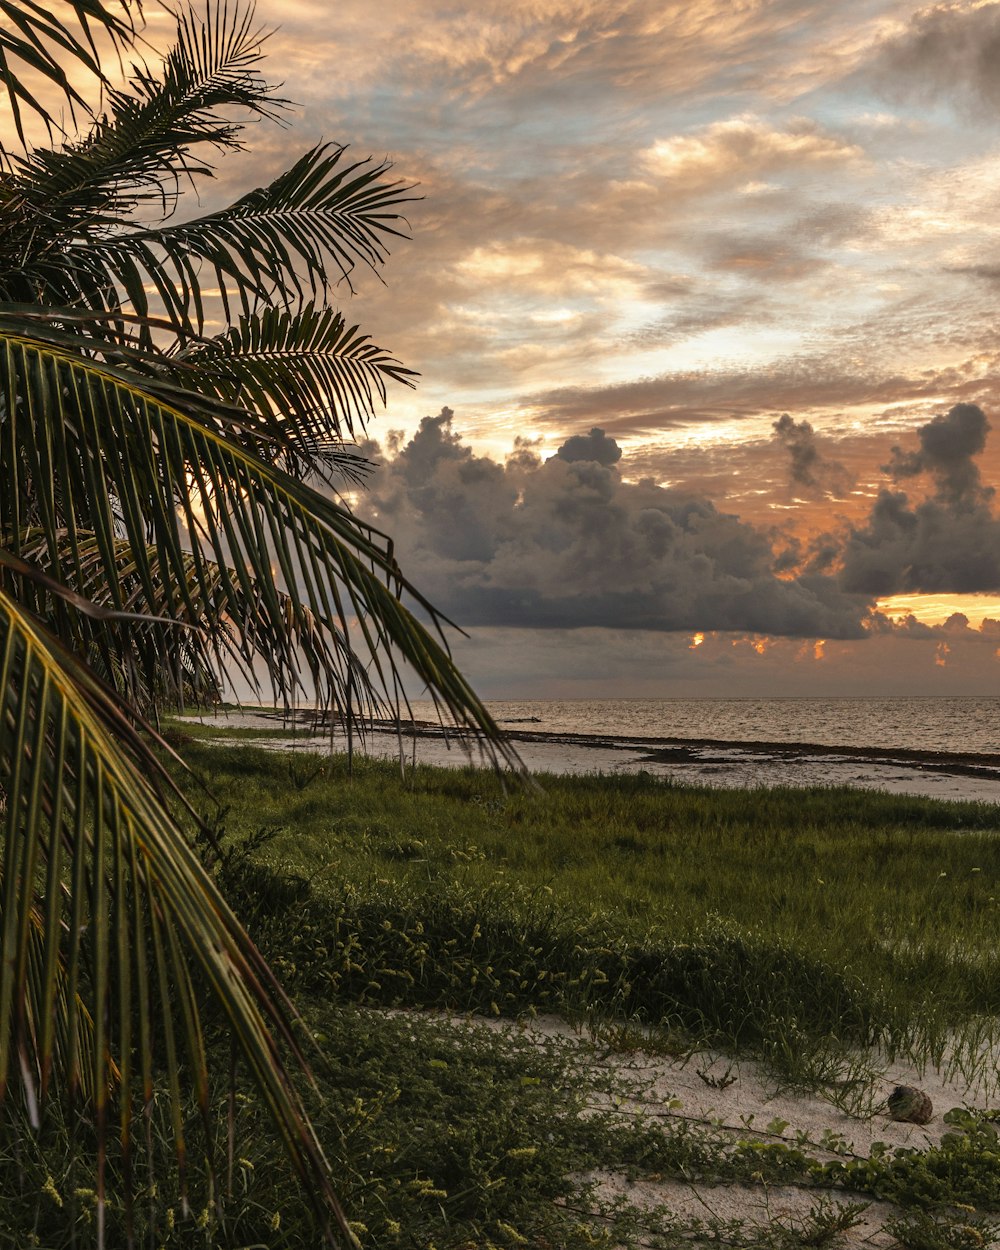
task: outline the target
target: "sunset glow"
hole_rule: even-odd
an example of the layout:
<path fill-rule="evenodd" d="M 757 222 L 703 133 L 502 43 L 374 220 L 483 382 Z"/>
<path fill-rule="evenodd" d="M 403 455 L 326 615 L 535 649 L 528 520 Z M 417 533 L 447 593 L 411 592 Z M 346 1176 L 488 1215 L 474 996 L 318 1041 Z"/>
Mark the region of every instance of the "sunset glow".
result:
<path fill-rule="evenodd" d="M 457 648 L 499 694 L 513 690 L 484 657 L 513 647 L 524 661 L 518 692 L 611 680 L 655 692 L 880 689 L 977 691 L 995 677 L 993 625 L 1000 617 L 1000 527 L 992 487 L 999 474 L 996 300 L 1000 271 L 1000 140 L 995 123 L 995 76 L 974 51 L 1000 38 L 1000 4 L 962 2 L 932 8 L 907 0 L 852 0 L 831 6 L 574 0 L 495 0 L 467 9 L 390 0 L 377 11 L 350 0 L 322 15 L 306 0 L 264 0 L 259 16 L 278 27 L 269 48 L 301 108 L 296 141 L 349 140 L 358 156 L 386 153 L 420 197 L 406 212 L 414 241 L 395 246 L 385 281 L 352 274 L 363 325 L 420 376 L 417 390 L 393 389 L 363 452 L 380 466 L 358 508 L 394 535 L 402 567 L 474 637 Z M 263 125 L 254 136 L 256 186 L 287 160 L 286 136 Z M 659 655 L 635 677 L 632 656 Z M 220 195 L 240 190 L 223 167 Z"/>
<path fill-rule="evenodd" d="M 910 615 L 926 625 L 940 625 L 956 614 L 965 615 L 973 628 L 980 628 L 984 619 L 1000 620 L 1000 596 L 993 595 L 916 594 L 891 596 L 878 601 L 878 610 L 894 620 L 901 620 Z"/>

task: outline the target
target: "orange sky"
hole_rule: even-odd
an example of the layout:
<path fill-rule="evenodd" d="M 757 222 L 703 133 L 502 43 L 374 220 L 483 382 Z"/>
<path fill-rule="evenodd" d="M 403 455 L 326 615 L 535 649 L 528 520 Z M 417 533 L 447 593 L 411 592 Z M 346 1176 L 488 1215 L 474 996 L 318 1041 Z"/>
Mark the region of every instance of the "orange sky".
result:
<path fill-rule="evenodd" d="M 418 184 L 409 216 L 413 239 L 395 246 L 384 280 L 360 273 L 345 313 L 422 376 L 417 391 L 397 390 L 370 431 L 369 454 L 383 465 L 358 508 L 397 537 L 404 568 L 472 634 L 458 651 L 487 695 L 991 692 L 1000 674 L 1000 523 L 992 490 L 1000 469 L 996 293 L 1000 290 L 1000 133 L 997 129 L 1000 4 L 970 0 L 927 6 L 904 0 L 698 0 L 488 0 L 458 7 L 428 0 L 261 1 L 257 16 L 272 27 L 265 70 L 299 106 L 290 129 L 254 124 L 245 155 L 228 159 L 185 211 L 204 212 L 273 177 L 319 138 L 349 142 L 356 156 L 390 157 L 395 174 Z M 150 39 L 161 42 L 170 24 L 149 4 Z"/>
<path fill-rule="evenodd" d="M 991 689 L 1000 667 L 982 618 L 1000 617 L 1000 576 L 989 553 L 1000 535 L 990 488 L 1000 468 L 1000 436 L 988 434 L 996 404 L 996 294 L 1000 281 L 995 51 L 1000 45 L 1000 4 L 850 0 L 824 7 L 799 0 L 687 3 L 677 0 L 503 0 L 459 7 L 428 1 L 262 3 L 259 16 L 281 26 L 269 45 L 274 70 L 302 109 L 291 135 L 301 147 L 323 135 L 390 159 L 424 196 L 410 212 L 413 241 L 399 246 L 381 284 L 364 282 L 349 311 L 423 377 L 416 393 L 398 392 L 371 432 L 386 466 L 363 507 L 400 536 L 414 572 L 475 635 L 465 652 L 493 694 L 655 684 L 657 692 L 893 690 Z M 597 428 L 621 453 L 606 463 L 552 459 L 566 441 Z M 262 178 L 286 160 L 290 136 L 259 127 L 253 138 L 252 174 Z M 982 431 L 946 421 L 956 403 L 982 410 Z M 454 415 L 424 438 L 417 425 L 446 406 Z M 234 165 L 223 170 L 223 191 L 248 176 Z M 684 498 L 703 510 L 696 522 L 681 518 Z M 844 635 L 817 647 L 824 621 Z M 523 464 L 500 469 L 520 438 Z M 455 543 L 456 517 L 477 542 Z M 690 649 L 696 626 L 707 641 Z"/>

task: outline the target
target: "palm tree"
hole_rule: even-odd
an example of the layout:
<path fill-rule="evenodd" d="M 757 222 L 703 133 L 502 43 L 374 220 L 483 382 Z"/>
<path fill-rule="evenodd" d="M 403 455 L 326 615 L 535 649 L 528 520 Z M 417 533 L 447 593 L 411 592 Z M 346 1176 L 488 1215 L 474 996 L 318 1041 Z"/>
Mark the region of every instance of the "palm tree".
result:
<path fill-rule="evenodd" d="M 156 69 L 145 63 L 135 7 L 126 0 L 0 0 L 0 77 L 12 131 L 0 153 L 0 904 L 0 1095 L 38 1125 L 54 1099 L 92 1120 L 97 1148 L 98 1241 L 103 1242 L 105 1157 L 113 1139 L 126 1170 L 160 1084 L 166 1088 L 183 1186 L 186 1098 L 209 1110 L 204 1014 L 220 1012 L 328 1235 L 344 1225 L 325 1161 L 289 1075 L 305 1066 L 291 1005 L 192 850 L 189 813 L 149 744 L 148 717 L 170 700 L 218 697 L 234 667 L 286 700 L 303 691 L 348 719 L 397 712 L 405 664 L 451 721 L 496 740 L 496 727 L 450 659 L 439 616 L 400 573 L 388 537 L 359 522 L 335 491 L 367 469 L 349 443 L 394 382 L 412 382 L 411 374 L 327 303 L 333 285 L 384 262 L 411 190 L 386 178 L 386 167 L 324 144 L 307 152 L 276 180 L 223 209 L 184 221 L 174 216 L 183 185 L 211 174 L 210 156 L 243 146 L 234 113 L 281 120 L 286 105 L 259 73 L 262 36 L 251 11 L 210 4 L 203 16 L 179 12 L 175 44 Z M 210 314 L 224 319 L 222 333 L 206 334 Z M 89 79 L 99 103 L 89 104 L 81 83 Z"/>

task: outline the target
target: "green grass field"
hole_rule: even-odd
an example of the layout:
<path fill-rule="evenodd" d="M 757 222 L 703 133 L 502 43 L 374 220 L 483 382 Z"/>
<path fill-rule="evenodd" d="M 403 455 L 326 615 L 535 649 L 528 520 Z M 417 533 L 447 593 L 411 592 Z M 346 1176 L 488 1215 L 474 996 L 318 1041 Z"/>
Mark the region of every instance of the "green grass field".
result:
<path fill-rule="evenodd" d="M 772 1045 L 786 1026 L 816 1038 L 872 1043 L 936 1058 L 955 1034 L 976 1044 L 1000 1012 L 1000 811 L 990 805 L 949 803 L 845 790 L 713 790 L 676 787 L 650 776 L 541 777 L 539 790 L 504 785 L 488 771 L 419 768 L 404 780 L 390 764 L 360 759 L 350 779 L 343 760 L 192 744 L 187 757 L 222 809 L 203 804 L 231 847 L 256 836 L 261 846 L 244 861 L 244 871 L 265 871 L 272 888 L 300 889 L 323 955 L 312 961 L 300 930 L 293 977 L 310 988 L 320 979 L 362 1001 L 512 1012 L 535 1008 L 604 1012 L 672 1025 L 736 1045 Z M 273 949 L 288 957 L 280 923 L 271 917 Z"/>
<path fill-rule="evenodd" d="M 1000 1036 L 1000 809 L 847 791 L 735 791 L 683 788 L 646 776 L 541 778 L 537 789 L 506 785 L 490 772 L 420 768 L 401 778 L 397 766 L 359 759 L 349 777 L 345 760 L 195 741 L 182 750 L 192 772 L 180 781 L 217 841 L 202 849 L 237 911 L 281 975 L 323 1054 L 312 1112 L 361 1245 L 415 1250 L 726 1245 L 764 1250 L 841 1244 L 865 1202 L 881 1196 L 900 1204 L 893 1235 L 904 1250 L 980 1250 L 996 1236 L 1000 1206 L 1000 1143 L 990 1116 L 960 1116 L 942 1147 L 832 1159 L 812 1142 L 733 1141 L 710 1126 L 663 1119 L 627 1123 L 594 1105 L 615 1094 L 614 1080 L 580 1071 L 569 1051 L 457 1028 L 417 1007 L 496 1017 L 555 1013 L 598 1029 L 603 1047 L 646 1045 L 680 1055 L 707 1043 L 763 1062 L 778 1086 L 832 1092 L 843 1073 L 858 1074 L 871 1047 L 931 1064 L 943 1059 L 997 1087 L 982 1050 Z M 304 1249 L 316 1243 L 264 1115 L 250 1090 L 239 1099 L 234 1194 L 220 1220 L 194 1176 L 190 1211 L 147 1194 L 137 1227 L 143 1246 Z M 793 1228 L 700 1227 L 627 1209 L 601 1209 L 579 1178 L 594 1166 L 704 1183 L 795 1184 L 816 1195 L 808 1217 Z M 0 1146 L 0 1246 L 90 1246 L 91 1189 L 68 1164 L 67 1134 L 57 1128 L 31 1148 Z M 165 1124 L 153 1149 L 169 1155 Z"/>

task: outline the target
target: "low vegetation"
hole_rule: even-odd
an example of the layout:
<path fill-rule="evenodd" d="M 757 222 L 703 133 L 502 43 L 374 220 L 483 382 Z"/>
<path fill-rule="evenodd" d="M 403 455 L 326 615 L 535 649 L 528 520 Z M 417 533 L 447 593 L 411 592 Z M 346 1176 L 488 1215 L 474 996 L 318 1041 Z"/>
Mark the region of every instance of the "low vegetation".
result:
<path fill-rule="evenodd" d="M 801 1038 L 884 1046 L 888 1052 L 940 1060 L 959 1034 L 957 1061 L 973 1061 L 1000 1005 L 1000 811 L 993 806 L 830 789 L 749 791 L 684 788 L 647 775 L 545 777 L 538 792 L 511 786 L 487 771 L 419 767 L 403 780 L 391 764 L 361 758 L 348 780 L 345 761 L 235 747 L 190 746 L 187 757 L 216 801 L 201 806 L 231 849 L 250 839 L 256 850 L 238 855 L 247 920 L 297 990 L 346 993 L 355 1001 L 515 1014 L 530 1009 L 610 1015 L 677 1027 L 734 1047 L 770 1048 L 774 1063 L 790 1062 Z"/>
<path fill-rule="evenodd" d="M 623 1117 L 615 1108 L 637 1090 L 612 1068 L 581 1065 L 580 1048 L 554 1040 L 546 1045 L 453 1020 L 455 1012 L 494 1018 L 556 1013 L 587 1026 L 608 1050 L 636 1045 L 683 1055 L 704 1044 L 764 1061 L 776 1084 L 817 1091 L 856 1115 L 873 1111 L 843 1075 L 862 1072 L 873 1048 L 924 1063 L 948 1062 L 989 1087 L 983 1047 L 995 1041 L 999 985 L 1000 811 L 994 807 L 839 791 L 714 791 L 669 785 L 650 776 L 544 778 L 538 791 L 506 786 L 491 772 L 418 768 L 401 779 L 398 767 L 360 758 L 349 777 L 345 760 L 192 741 L 183 751 L 193 771 L 183 784 L 211 831 L 202 853 L 300 1008 L 314 1047 L 318 1089 L 305 1096 L 360 1245 L 446 1250 L 723 1244 L 760 1248 L 839 1245 L 877 1198 L 898 1204 L 890 1232 L 906 1250 L 975 1250 L 1000 1235 L 1000 1142 L 992 1115 L 956 1109 L 941 1146 L 854 1153 L 848 1141 L 752 1132 L 736 1135 L 677 1116 Z M 151 1114 L 149 1139 L 128 1163 L 113 1157 L 109 1233 L 125 1229 L 124 1189 L 132 1184 L 137 1244 L 167 1247 L 308 1247 L 315 1240 L 287 1165 L 249 1083 L 233 1104 L 233 1157 L 219 1168 L 232 1194 L 220 1216 L 202 1175 L 187 1177 L 189 1203 L 166 1206 L 144 1187 L 143 1151 L 169 1156 L 170 1127 Z M 94 1192 L 62 1125 L 50 1124 L 32 1152 L 0 1150 L 0 1187 L 11 1198 L 0 1214 L 0 1245 L 90 1245 Z M 769 1228 L 637 1208 L 602 1197 L 589 1178 L 599 1169 L 705 1183 L 802 1186 L 813 1196 L 807 1216 Z M 215 1156 L 225 1161 L 227 1047 L 215 1023 L 208 1042 L 220 1065 Z M 189 1133 L 201 1131 L 193 1105 Z"/>

